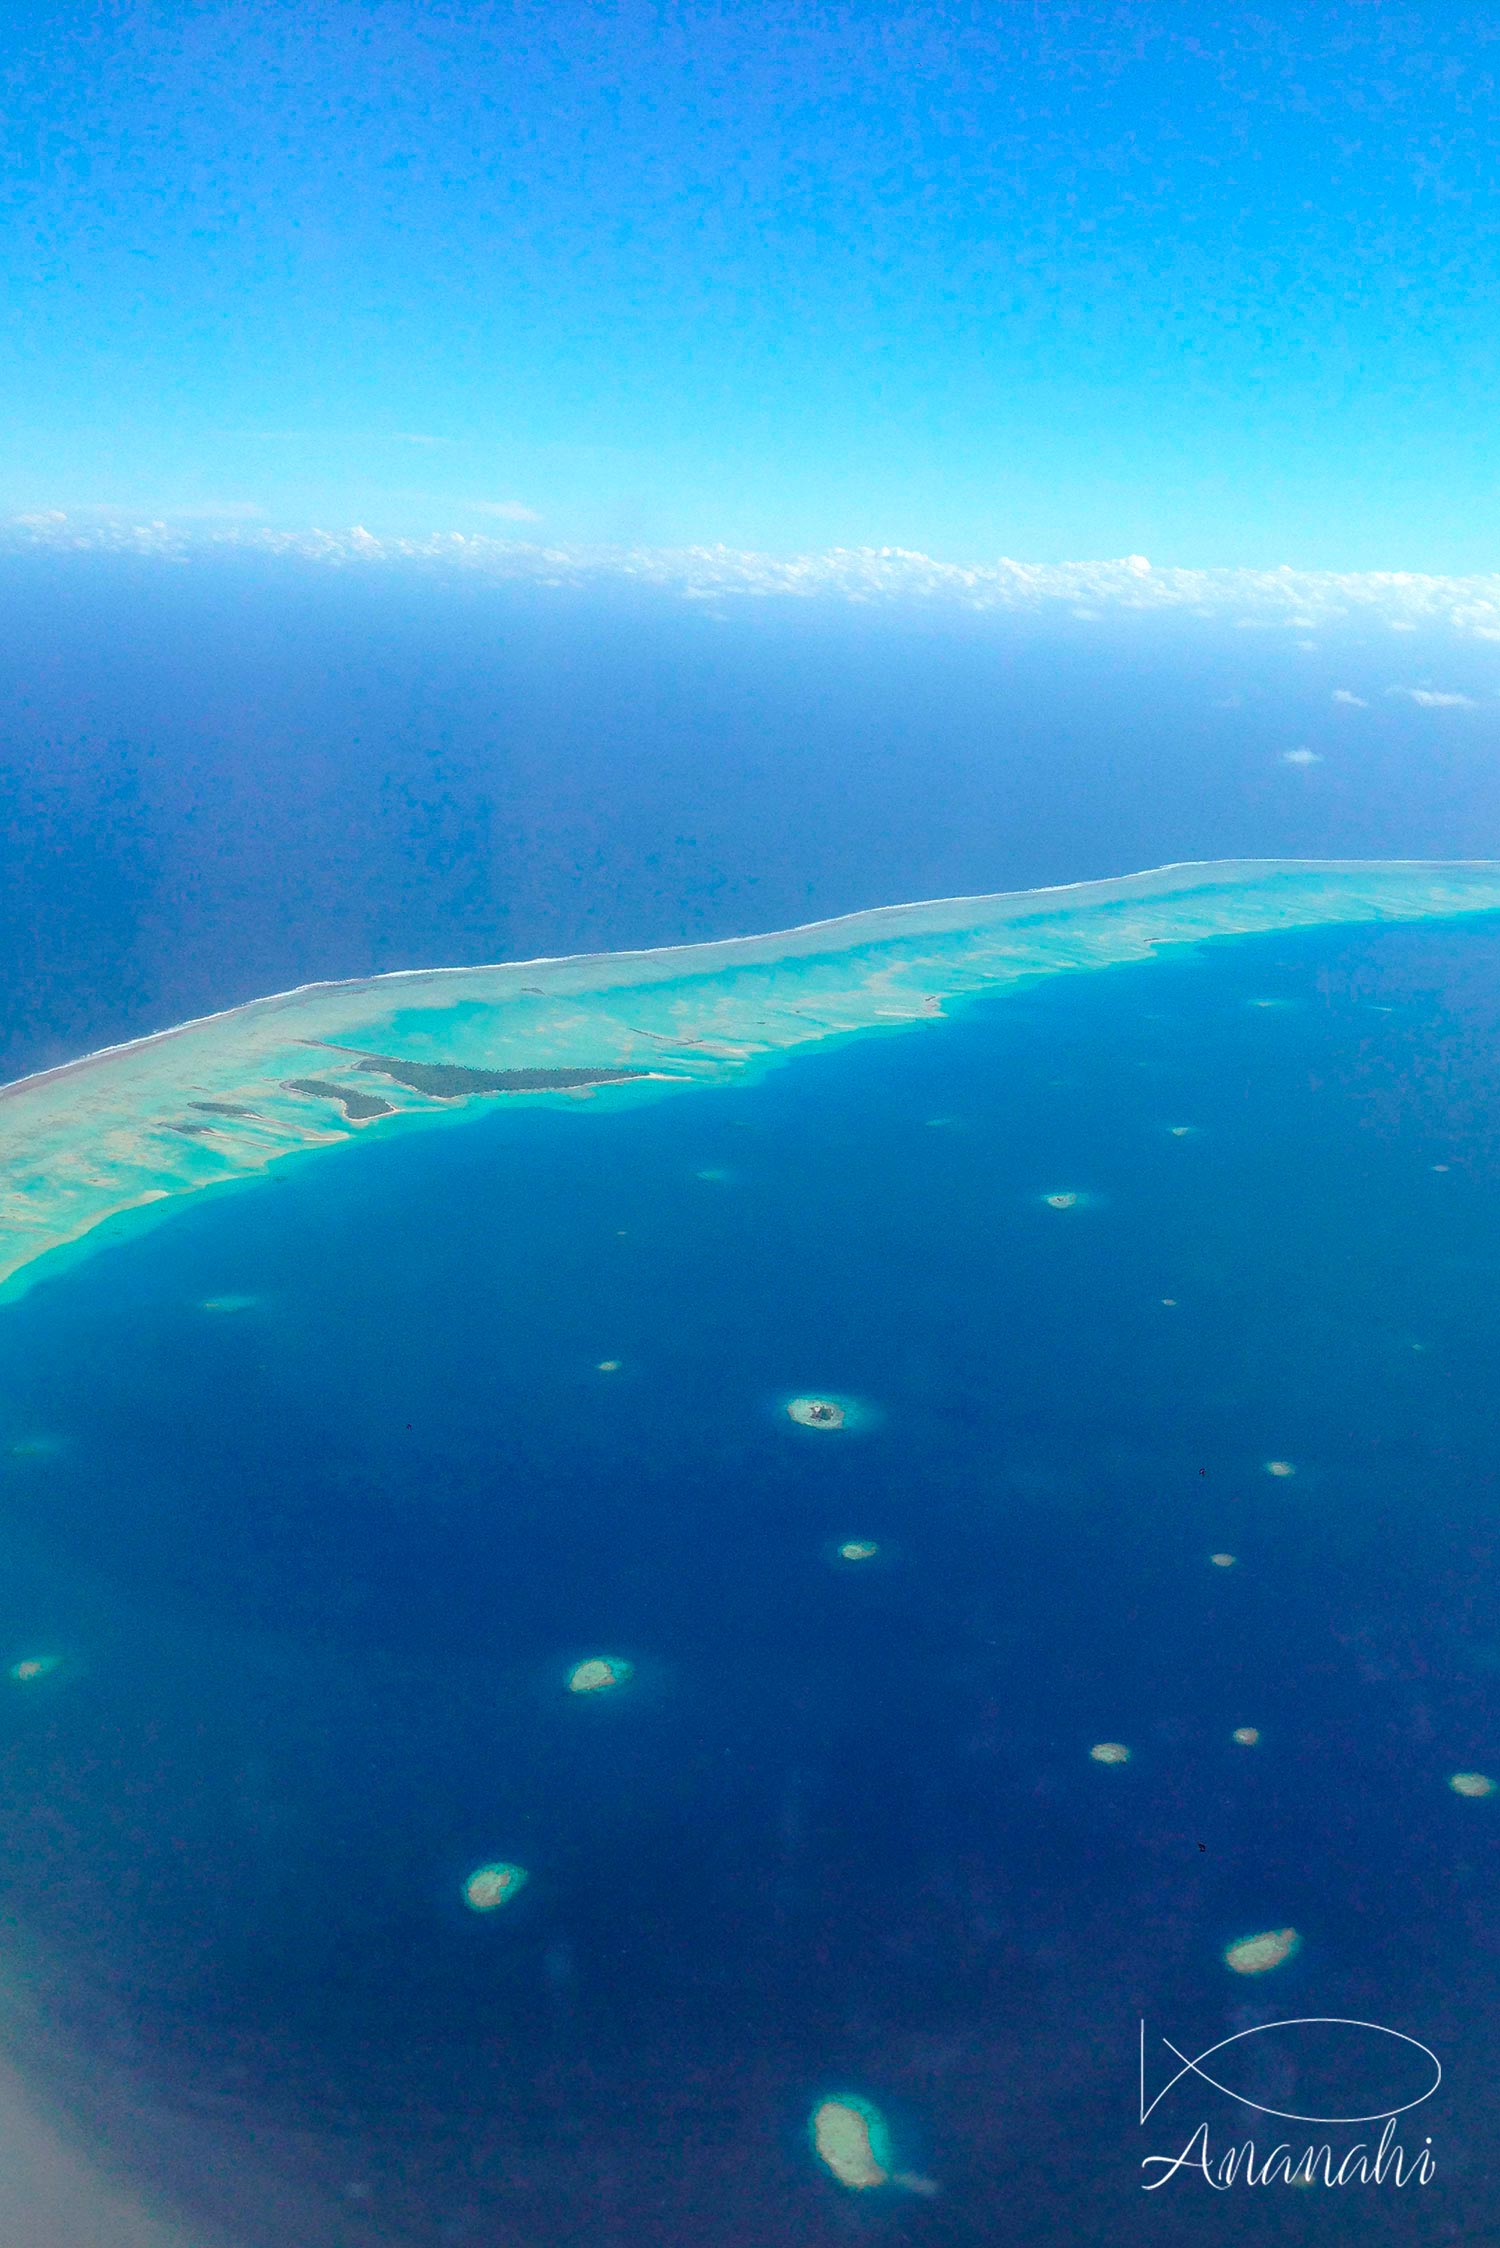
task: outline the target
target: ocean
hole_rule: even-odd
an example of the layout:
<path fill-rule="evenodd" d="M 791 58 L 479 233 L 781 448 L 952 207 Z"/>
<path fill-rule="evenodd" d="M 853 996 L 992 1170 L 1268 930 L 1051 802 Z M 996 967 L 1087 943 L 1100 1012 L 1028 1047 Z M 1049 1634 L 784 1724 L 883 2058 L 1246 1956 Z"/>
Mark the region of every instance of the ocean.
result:
<path fill-rule="evenodd" d="M 198 1198 L 0 1307 L 0 1659 L 0 1868 L 10 2035 L 40 2099 L 203 2241 L 621 2248 L 1030 2244 L 1302 2239 L 1308 2215 L 1333 2239 L 1480 2240 L 1491 2229 L 1500 1802 L 1450 1783 L 1500 1774 L 1492 1369 L 1500 1352 L 1500 916 L 1235 938 L 964 1004 L 948 1018 L 790 1058 L 754 1080 L 634 1104 L 500 1105 L 461 1125 L 295 1158 L 249 1189 Z M 971 834 L 907 856 L 859 789 L 774 809 L 764 772 L 742 798 L 787 826 L 755 923 L 848 902 L 861 883 L 912 892 L 1092 870 L 1107 846 L 1108 791 L 1086 805 L 1080 867 L 1034 822 L 1009 861 Z M 534 905 L 453 945 L 659 938 L 745 923 L 753 853 L 738 831 L 737 883 L 650 911 L 648 877 L 602 859 L 607 903 Z M 385 961 L 402 927 L 397 895 L 331 868 L 319 919 L 246 924 L 252 986 Z M 1399 2107 L 1400 2142 L 1432 2179 L 1303 2188 L 1142 2168 L 1191 2142 L 1352 2146 Z M 219 973 L 144 933 L 116 1024 Z M 875 2117 L 875 2181 L 842 2182 L 815 2139 L 827 2109 Z M 1141 2120 L 1139 2084 L 1250 2030 Z M 1249 771 L 1205 780 L 1218 842 Z M 1285 1931 L 1280 1962 L 1239 1973 L 1232 1946 Z M 467 1882 L 506 1868 L 504 1902 L 475 1911 Z M 414 960 L 441 941 L 437 906 L 407 925 Z M 920 793 L 891 760 L 879 815 Z M 796 1399 L 831 1403 L 843 1425 L 798 1425 Z M 616 1666 L 605 1691 L 569 1690 L 584 1662 Z M 1367 2037 L 1257 2027 L 1332 2018 Z"/>
<path fill-rule="evenodd" d="M 1500 830 L 1493 642 L 1354 622 L 1287 632 L 1188 612 L 966 614 L 950 603 L 767 600 L 696 604 L 640 588 L 509 587 L 396 567 L 340 571 L 244 556 L 190 561 L 39 554 L 0 557 L 0 973 L 0 1078 L 314 979 L 743 935 L 896 902 L 1092 880 L 1186 858 L 1488 856 Z M 1412 688 L 1470 701 L 1415 704 Z"/>

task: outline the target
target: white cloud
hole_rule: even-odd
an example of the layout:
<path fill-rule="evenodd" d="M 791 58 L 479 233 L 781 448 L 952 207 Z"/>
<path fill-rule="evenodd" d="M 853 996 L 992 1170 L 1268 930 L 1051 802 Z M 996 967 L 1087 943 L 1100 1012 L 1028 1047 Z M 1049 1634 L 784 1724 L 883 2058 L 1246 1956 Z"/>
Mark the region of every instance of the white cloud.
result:
<path fill-rule="evenodd" d="M 499 501 L 478 501 L 469 503 L 476 512 L 503 520 L 524 523 L 539 523 L 544 519 L 538 512 L 515 500 Z"/>
<path fill-rule="evenodd" d="M 1369 708 L 1367 700 L 1349 690 L 1340 688 L 1333 691 L 1331 699 L 1335 704 L 1363 708 Z"/>
<path fill-rule="evenodd" d="M 1473 638 L 1500 637 L 1500 574 L 1457 578 L 1413 574 L 1171 569 L 1151 565 L 1142 557 L 1035 565 L 1008 559 L 960 565 L 901 548 L 838 548 L 810 554 L 775 556 L 715 546 L 677 548 L 568 546 L 454 530 L 415 537 L 384 537 L 365 531 L 281 531 L 247 522 L 193 525 L 121 512 L 112 519 L 55 512 L 0 521 L 0 544 L 159 554 L 171 558 L 236 549 L 326 566 L 399 566 L 545 584 L 627 583 L 717 601 L 785 599 L 937 607 L 972 613 L 1186 613 L 1224 624 L 1293 633 L 1314 619 L 1322 626 L 1442 631 Z M 1461 707 L 1471 700 L 1423 689 L 1398 689 L 1419 703 Z M 522 503 L 501 501 L 486 506 L 508 512 Z M 529 518 L 507 512 L 498 519 L 518 523 Z"/>
<path fill-rule="evenodd" d="M 1293 749 L 1282 753 L 1282 761 L 1293 766 L 1310 766 L 1322 761 L 1321 755 L 1306 746 Z"/>
<path fill-rule="evenodd" d="M 1409 700 L 1416 705 L 1426 708 L 1477 708 L 1474 699 L 1463 693 L 1442 691 L 1406 686 L 1398 686 L 1387 689 L 1388 695 Z"/>

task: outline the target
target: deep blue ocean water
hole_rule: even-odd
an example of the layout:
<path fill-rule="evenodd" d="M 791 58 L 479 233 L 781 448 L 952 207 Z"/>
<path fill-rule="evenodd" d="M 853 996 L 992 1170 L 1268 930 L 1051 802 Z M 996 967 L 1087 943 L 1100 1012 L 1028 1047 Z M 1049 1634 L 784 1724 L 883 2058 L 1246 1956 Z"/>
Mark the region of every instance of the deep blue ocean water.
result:
<path fill-rule="evenodd" d="M 1174 859 L 1257 856 L 1484 857 L 1500 833 L 1496 647 L 1474 638 L 1349 624 L 1308 633 L 1239 628 L 1231 615 L 965 615 L 946 605 L 760 601 L 722 607 L 633 591 L 509 587 L 405 571 L 329 572 L 292 564 L 0 556 L 0 1073 L 4 1078 L 311 979 L 748 934 L 878 905 L 1117 875 Z M 1472 707 L 1414 705 L 1410 687 L 1468 696 Z"/>
<path fill-rule="evenodd" d="M 948 1021 L 796 1058 L 753 1085 L 634 1105 L 529 1106 L 305 1160 L 101 1253 L 0 1313 L 1 1657 L 62 1659 L 0 1700 L 0 1898 L 35 2012 L 30 2065 L 99 2145 L 245 2242 L 660 2248 L 1304 2239 L 1481 2240 L 1493 2228 L 1500 1803 L 1459 1799 L 1453 1771 L 1500 1772 L 1494 1387 L 1500 1320 L 1500 922 L 1236 939 L 967 1006 Z M 1240 2027 L 1289 2015 L 1355 2016 L 1422 2038 L 1444 2062 L 1442 2090 L 1403 2121 L 1439 2164 L 1429 2187 L 1212 2193 L 1187 2175 L 1145 2196 L 1140 2161 L 1209 2121 L 1216 2146 L 1271 2127 L 1207 2091 L 1180 2090 L 1144 2131 L 1136 2120 L 1139 2022 L 1194 2054 Z M 813 2103 L 842 2091 L 880 2106 L 903 2165 L 939 2190 L 850 2194 L 819 2168 L 805 2137 Z M 1273 2107 L 1328 2092 L 1302 2050 L 1261 2044 L 1244 2074 Z M 1227 1971 L 1228 1942 L 1290 1925 L 1302 1949 L 1260 1982 Z M 464 1909 L 463 1878 L 489 1859 L 524 1865 L 527 1888 L 488 1918 Z M 792 1427 L 787 1397 L 826 1391 L 870 1408 L 843 1432 Z M 601 1652 L 637 1666 L 613 1697 L 569 1697 L 568 1665 Z M 879 1544 L 868 1565 L 836 1560 L 846 1539 Z"/>

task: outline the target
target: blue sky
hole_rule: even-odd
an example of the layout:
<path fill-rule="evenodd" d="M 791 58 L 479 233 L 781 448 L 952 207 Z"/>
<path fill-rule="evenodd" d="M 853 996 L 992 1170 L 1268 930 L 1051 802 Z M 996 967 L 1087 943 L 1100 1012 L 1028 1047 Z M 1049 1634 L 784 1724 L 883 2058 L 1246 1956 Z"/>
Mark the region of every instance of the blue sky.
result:
<path fill-rule="evenodd" d="M 948 558 L 1146 555 L 1164 564 L 1485 570 L 1497 560 L 1497 195 L 1489 158 L 1500 30 L 1459 5 L 1029 5 L 597 4 L 105 4 L 83 11 L 15 8 L 3 33 L 7 159 L 0 176 L 0 512 L 61 508 L 214 520 L 768 549 L 897 543 Z"/>

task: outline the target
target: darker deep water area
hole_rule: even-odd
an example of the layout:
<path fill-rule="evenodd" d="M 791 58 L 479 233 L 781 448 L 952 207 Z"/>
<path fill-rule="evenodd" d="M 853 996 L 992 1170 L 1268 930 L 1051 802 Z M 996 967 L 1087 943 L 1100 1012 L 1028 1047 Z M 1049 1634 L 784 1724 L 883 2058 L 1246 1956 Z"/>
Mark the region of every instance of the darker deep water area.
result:
<path fill-rule="evenodd" d="M 1174 612 L 968 614 L 952 604 L 745 601 L 723 607 L 627 588 L 521 587 L 405 570 L 333 571 L 283 562 L 0 556 L 0 1079 L 311 980 L 738 936 L 893 903 L 1112 877 L 1172 861 L 1239 857 L 1457 857 L 1489 855 L 1500 823 L 1494 644 L 1446 630 L 1400 633 L 1352 619 L 1307 636 Z"/>
<path fill-rule="evenodd" d="M 1500 1360 L 1500 920 L 1484 921 L 1236 939 L 968 1005 L 946 1022 L 799 1057 L 744 1088 L 489 1111 L 467 1124 L 311 1158 L 109 1249 L 0 1312 L 0 1663 L 59 1657 L 45 1676 L 0 1683 L 0 1889 L 21 2035 L 38 2076 L 99 2143 L 238 2241 L 516 2248 L 838 2248 L 847 2241 L 1081 2243 L 1303 2238 L 1303 2196 L 1281 2186 L 1212 2196 L 1200 2176 L 1143 2196 L 1139 2163 L 1208 2121 L 1215 2142 L 1325 2139 L 1189 2085 L 1137 2125 L 1138 2024 L 1193 2053 L 1260 2019 L 1348 2016 L 1420 2037 L 1444 2062 L 1442 2090 L 1402 2119 L 1409 2150 L 1433 2139 L 1433 2184 L 1317 2192 L 1327 2236 L 1469 2241 L 1494 2221 L 1500 1802 L 1456 1797 L 1454 1771 L 1500 1772 L 1495 1367 Z M 849 2193 L 819 2168 L 805 2136 L 814 2102 L 843 2092 L 887 2116 L 898 2162 L 939 2190 Z M 1266 2105 L 1309 2110 L 1325 2095 L 1288 2047 L 1246 2065 Z M 1302 1948 L 1258 1982 L 1225 1967 L 1233 1939 L 1290 1926 Z M 488 1917 L 465 1910 L 464 1877 L 490 1859 L 526 1867 L 525 1891 Z M 796 1429 L 783 1407 L 797 1393 L 846 1395 L 872 1409 L 847 1431 Z M 569 1665 L 600 1653 L 637 1666 L 613 1695 L 569 1696 Z"/>

